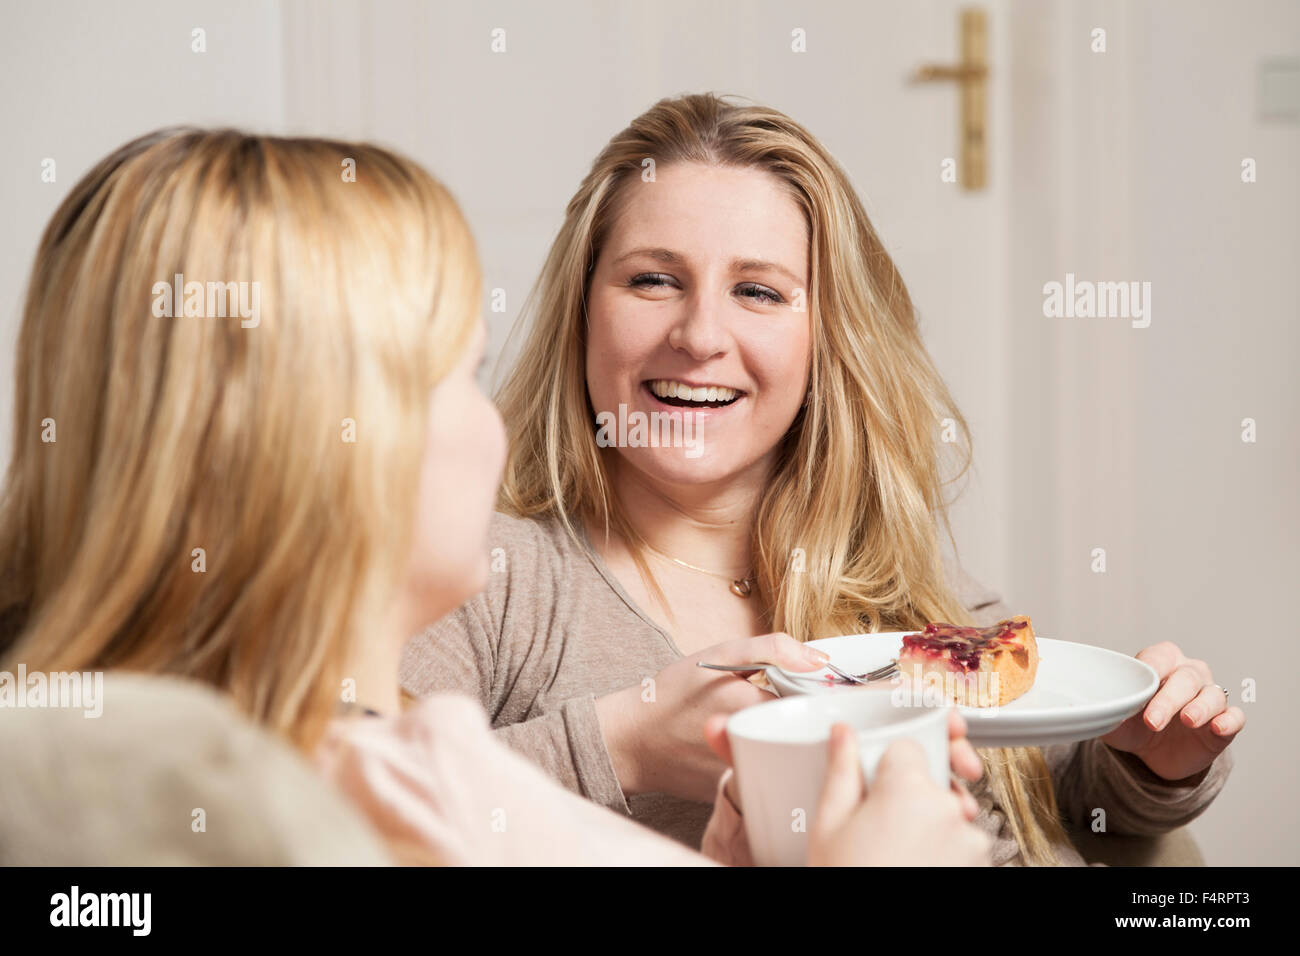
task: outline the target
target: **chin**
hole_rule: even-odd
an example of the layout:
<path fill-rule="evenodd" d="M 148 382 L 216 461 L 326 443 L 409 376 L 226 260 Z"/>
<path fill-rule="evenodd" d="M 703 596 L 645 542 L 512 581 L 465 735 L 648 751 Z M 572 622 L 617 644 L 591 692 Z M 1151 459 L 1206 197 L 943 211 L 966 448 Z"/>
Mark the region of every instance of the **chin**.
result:
<path fill-rule="evenodd" d="M 739 467 L 735 461 L 723 458 L 715 452 L 711 454 L 707 451 L 698 458 L 687 457 L 683 448 L 637 450 L 638 454 L 628 456 L 629 464 L 645 475 L 653 479 L 687 485 L 711 483 L 729 478 L 738 471 Z"/>
<path fill-rule="evenodd" d="M 490 569 L 490 559 L 485 550 L 475 562 L 466 577 L 463 589 L 464 593 L 461 604 L 476 596 L 486 588 L 489 579 Z"/>
<path fill-rule="evenodd" d="M 425 615 L 431 621 L 440 619 L 463 605 L 481 593 L 487 586 L 490 568 L 488 554 L 482 553 L 476 555 L 465 564 L 454 567 L 441 567 L 424 576 L 422 585 L 416 590 L 425 600 Z"/>

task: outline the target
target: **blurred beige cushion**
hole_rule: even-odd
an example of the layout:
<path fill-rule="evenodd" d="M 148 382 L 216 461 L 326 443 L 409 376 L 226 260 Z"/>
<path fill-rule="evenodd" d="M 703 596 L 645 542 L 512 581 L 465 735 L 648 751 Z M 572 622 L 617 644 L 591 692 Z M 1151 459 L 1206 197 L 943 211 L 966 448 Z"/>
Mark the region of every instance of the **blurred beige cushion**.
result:
<path fill-rule="evenodd" d="M 213 689 L 193 681 L 119 673 L 104 674 L 102 715 L 88 719 L 81 709 L 0 707 L 0 865 L 389 865 L 389 857 L 369 824 L 287 744 L 250 722 Z"/>

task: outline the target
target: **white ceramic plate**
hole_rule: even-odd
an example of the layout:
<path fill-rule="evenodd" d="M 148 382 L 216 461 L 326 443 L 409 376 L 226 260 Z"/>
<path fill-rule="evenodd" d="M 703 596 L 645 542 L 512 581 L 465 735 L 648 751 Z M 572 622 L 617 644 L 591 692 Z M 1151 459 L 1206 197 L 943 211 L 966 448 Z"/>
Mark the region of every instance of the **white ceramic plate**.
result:
<path fill-rule="evenodd" d="M 1040 658 L 1034 686 L 1020 697 L 998 708 L 958 707 L 967 722 L 969 740 L 977 747 L 1042 746 L 1074 742 L 1104 735 L 1141 710 L 1160 686 L 1156 671 L 1136 658 L 1099 647 L 1036 637 Z M 857 676 L 881 667 L 896 657 L 904 634 L 917 632 L 893 632 L 835 637 L 808 642 L 828 654 L 835 666 Z M 767 676 L 779 696 L 813 693 L 890 693 L 898 686 L 897 679 L 870 686 L 829 684 L 832 675 L 826 670 L 796 674 L 769 666 Z"/>

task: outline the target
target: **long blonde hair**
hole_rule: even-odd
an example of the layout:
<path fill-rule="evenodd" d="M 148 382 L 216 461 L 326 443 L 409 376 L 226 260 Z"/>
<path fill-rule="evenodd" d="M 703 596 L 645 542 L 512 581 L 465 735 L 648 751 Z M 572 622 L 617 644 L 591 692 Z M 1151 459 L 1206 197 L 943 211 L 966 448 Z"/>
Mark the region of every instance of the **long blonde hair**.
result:
<path fill-rule="evenodd" d="M 811 397 L 781 442 L 771 480 L 756 513 L 752 543 L 757 578 L 772 627 L 804 640 L 837 634 L 922 627 L 927 621 L 971 622 L 945 580 L 939 542 L 940 525 L 949 533 L 943 487 L 964 475 L 972 458 L 965 422 L 924 347 L 908 291 L 841 167 L 816 139 L 787 116 L 762 106 L 733 104 L 723 97 L 702 94 L 662 100 L 610 140 L 568 204 L 564 221 L 521 319 L 532 328 L 498 400 L 511 438 L 500 507 L 515 516 L 555 516 L 576 536 L 575 520 L 589 515 L 623 536 L 652 592 L 662 595 L 644 558 L 644 540 L 619 509 L 605 457 L 597 446 L 584 372 L 586 287 L 626 188 L 640 179 L 644 159 L 652 158 L 660 170 L 677 162 L 757 168 L 776 176 L 803 210 L 809 227 L 811 281 L 807 296 L 812 332 Z M 1065 839 L 1045 761 L 1037 748 L 983 752 L 990 784 L 1028 863 L 1056 863 L 1052 841 Z M 944 479 L 937 432 L 944 418 L 951 419 L 959 436 L 957 473 Z M 802 561 L 802 573 L 788 573 L 795 555 Z"/>
<path fill-rule="evenodd" d="M 0 511 L 0 642 L 7 660 L 50 672 L 115 668 L 198 678 L 227 691 L 248 715 L 310 751 L 339 703 L 341 679 L 360 636 L 381 614 L 407 569 L 430 392 L 467 345 L 479 310 L 479 272 L 469 231 L 452 197 L 418 165 L 368 144 L 247 135 L 233 130 L 170 129 L 136 139 L 94 166 L 60 205 L 43 235 L 32 271 L 17 349 L 14 447 Z M 257 311 L 226 318 L 218 281 L 260 289 Z M 163 288 L 176 280 L 186 291 L 168 307 Z"/>

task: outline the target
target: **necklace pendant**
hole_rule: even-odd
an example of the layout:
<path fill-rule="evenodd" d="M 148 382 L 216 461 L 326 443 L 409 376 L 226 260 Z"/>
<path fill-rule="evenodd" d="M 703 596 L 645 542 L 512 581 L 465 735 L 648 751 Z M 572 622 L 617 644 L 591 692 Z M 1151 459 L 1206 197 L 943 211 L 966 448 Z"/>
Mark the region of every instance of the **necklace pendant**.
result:
<path fill-rule="evenodd" d="M 731 592 L 741 598 L 748 598 L 752 592 L 752 586 L 749 578 L 732 580 L 730 587 Z"/>

